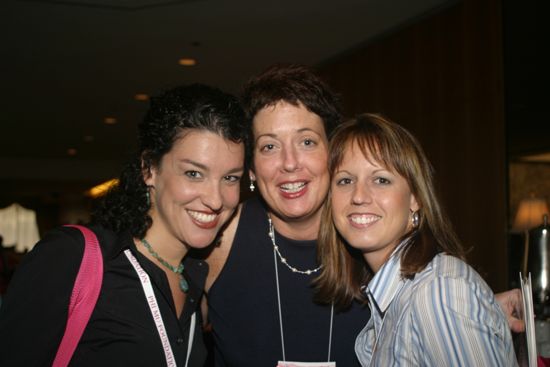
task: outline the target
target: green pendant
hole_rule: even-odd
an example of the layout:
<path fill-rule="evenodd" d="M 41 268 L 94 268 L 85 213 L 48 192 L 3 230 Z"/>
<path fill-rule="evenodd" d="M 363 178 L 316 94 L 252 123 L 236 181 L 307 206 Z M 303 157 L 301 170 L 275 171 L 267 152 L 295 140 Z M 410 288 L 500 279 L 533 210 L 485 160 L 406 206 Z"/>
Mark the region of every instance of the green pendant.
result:
<path fill-rule="evenodd" d="M 143 237 L 140 241 L 152 256 L 158 260 L 161 264 L 173 272 L 179 275 L 180 280 L 179 285 L 180 289 L 185 293 L 187 293 L 189 289 L 189 285 L 185 278 L 184 278 L 182 274 L 184 270 L 184 266 L 181 262 L 176 268 L 167 262 L 156 253 L 148 242 Z"/>
<path fill-rule="evenodd" d="M 180 275 L 180 279 L 179 286 L 181 290 L 185 293 L 187 293 L 189 289 L 189 287 L 188 283 L 184 277 Z"/>

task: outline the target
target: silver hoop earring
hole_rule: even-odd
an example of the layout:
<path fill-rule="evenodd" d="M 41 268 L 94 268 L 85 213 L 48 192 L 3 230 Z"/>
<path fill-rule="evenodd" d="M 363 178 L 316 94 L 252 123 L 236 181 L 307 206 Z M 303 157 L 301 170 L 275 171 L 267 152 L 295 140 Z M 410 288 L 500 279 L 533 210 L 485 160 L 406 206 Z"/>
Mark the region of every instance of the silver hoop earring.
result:
<path fill-rule="evenodd" d="M 417 229 L 420 223 L 420 218 L 419 211 L 416 211 L 412 213 L 412 224 L 413 228 Z"/>
<path fill-rule="evenodd" d="M 249 188 L 251 192 L 254 192 L 255 188 L 254 181 L 253 179 L 250 179 L 250 183 Z"/>

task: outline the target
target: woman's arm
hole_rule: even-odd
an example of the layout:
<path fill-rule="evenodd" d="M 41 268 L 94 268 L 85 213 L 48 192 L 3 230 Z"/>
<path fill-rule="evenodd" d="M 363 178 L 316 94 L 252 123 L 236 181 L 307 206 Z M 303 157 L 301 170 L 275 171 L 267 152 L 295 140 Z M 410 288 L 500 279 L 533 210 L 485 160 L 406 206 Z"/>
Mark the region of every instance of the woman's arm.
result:
<path fill-rule="evenodd" d="M 70 295 L 83 254 L 83 239 L 79 232 L 73 229 L 63 228 L 51 232 L 28 253 L 17 268 L 11 281 L 0 310 L 0 366 L 51 366 L 65 328 Z"/>
<path fill-rule="evenodd" d="M 421 346 L 421 350 L 417 350 L 419 358 L 431 365 L 476 366 L 517 366 L 512 340 L 506 319 L 488 287 L 476 273 L 474 277 L 453 277 L 441 276 L 434 279 L 428 284 L 423 285 L 414 295 L 412 304 L 413 324 L 415 339 L 412 344 Z"/>

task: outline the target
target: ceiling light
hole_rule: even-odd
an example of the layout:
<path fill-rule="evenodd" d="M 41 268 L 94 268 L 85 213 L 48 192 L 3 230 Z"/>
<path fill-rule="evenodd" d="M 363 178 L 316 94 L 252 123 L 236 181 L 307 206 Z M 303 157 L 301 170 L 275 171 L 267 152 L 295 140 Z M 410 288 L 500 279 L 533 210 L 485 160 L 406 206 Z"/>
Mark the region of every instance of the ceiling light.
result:
<path fill-rule="evenodd" d="M 195 59 L 191 58 L 182 58 L 179 60 L 179 64 L 183 66 L 195 66 L 197 62 L 196 61 Z"/>
<path fill-rule="evenodd" d="M 92 198 L 96 198 L 101 196 L 107 193 L 109 189 L 118 184 L 118 179 L 112 179 L 95 186 L 88 190 L 87 190 L 85 194 L 92 197 Z"/>
<path fill-rule="evenodd" d="M 67 150 L 67 154 L 70 156 L 75 156 L 77 153 L 77 149 L 73 148 L 68 148 Z"/>
<path fill-rule="evenodd" d="M 149 97 L 147 94 L 141 93 L 139 93 L 134 96 L 134 98 L 135 100 L 140 101 L 146 101 L 150 98 Z"/>
<path fill-rule="evenodd" d="M 114 117 L 107 117 L 104 119 L 104 123 L 106 124 L 110 124 L 109 125 L 115 124 L 117 123 L 117 119 Z"/>

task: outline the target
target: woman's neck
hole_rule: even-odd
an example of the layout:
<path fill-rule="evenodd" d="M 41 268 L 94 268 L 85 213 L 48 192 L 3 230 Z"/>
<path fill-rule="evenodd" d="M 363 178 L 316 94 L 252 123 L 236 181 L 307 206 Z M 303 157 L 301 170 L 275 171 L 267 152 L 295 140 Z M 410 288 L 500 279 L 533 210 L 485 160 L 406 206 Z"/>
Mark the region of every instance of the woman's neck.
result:
<path fill-rule="evenodd" d="M 294 240 L 317 240 L 320 226 L 321 217 L 319 212 L 307 218 L 302 218 L 294 220 L 282 218 L 270 212 L 269 213 L 275 229 L 278 233 L 287 238 Z"/>
<path fill-rule="evenodd" d="M 150 246 L 153 251 L 157 253 L 157 255 L 169 264 L 173 266 L 178 266 L 187 253 L 187 247 L 179 241 L 172 238 L 164 238 L 167 236 L 162 236 L 151 231 L 148 231 L 145 236 L 144 239 Z M 154 259 L 147 247 L 143 244 L 141 239 L 134 239 L 136 246 L 139 251 L 150 259 Z M 156 258 L 154 262 L 157 262 Z"/>

